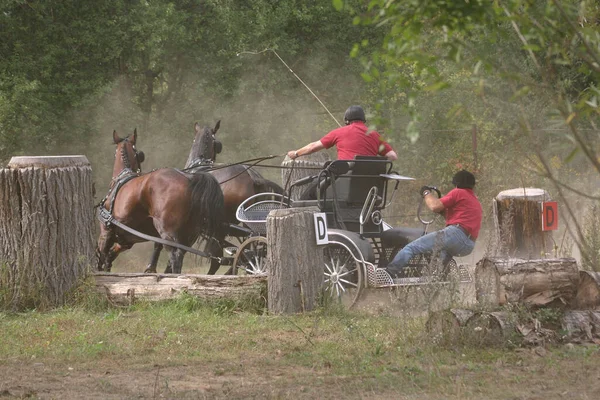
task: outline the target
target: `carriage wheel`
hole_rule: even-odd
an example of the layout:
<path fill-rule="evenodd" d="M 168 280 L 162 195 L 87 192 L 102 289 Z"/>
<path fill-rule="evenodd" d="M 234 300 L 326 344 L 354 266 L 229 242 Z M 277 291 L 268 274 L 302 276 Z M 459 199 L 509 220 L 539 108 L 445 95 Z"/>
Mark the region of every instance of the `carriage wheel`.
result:
<path fill-rule="evenodd" d="M 324 249 L 324 271 L 325 275 L 324 288 L 324 293 L 326 297 L 341 304 L 347 308 L 353 307 L 362 294 L 364 274 L 361 264 L 355 260 L 353 256 L 347 248 L 338 244 L 329 244 Z"/>
<path fill-rule="evenodd" d="M 247 239 L 240 245 L 235 255 L 233 263 L 233 274 L 237 274 L 239 270 L 245 271 L 245 273 L 250 275 L 263 273 L 267 272 L 266 266 L 267 246 L 267 241 L 265 237 L 259 236 L 255 236 Z"/>

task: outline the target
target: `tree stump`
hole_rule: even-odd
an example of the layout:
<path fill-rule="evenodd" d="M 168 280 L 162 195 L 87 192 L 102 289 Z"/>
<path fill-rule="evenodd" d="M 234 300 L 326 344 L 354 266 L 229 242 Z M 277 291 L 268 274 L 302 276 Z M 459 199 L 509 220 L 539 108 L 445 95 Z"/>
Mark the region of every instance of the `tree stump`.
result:
<path fill-rule="evenodd" d="M 478 312 L 467 320 L 463 331 L 465 339 L 470 345 L 489 346 L 499 346 L 503 345 L 514 335 L 516 336 L 515 325 L 516 327 L 516 315 L 508 312 Z"/>
<path fill-rule="evenodd" d="M 282 168 L 281 172 L 282 176 L 282 186 L 287 190 L 292 183 L 302 178 L 318 174 L 323 167 L 325 162 L 330 161 L 329 153 L 322 151 L 291 160 L 287 155 L 282 163 Z M 291 200 L 298 200 L 308 186 L 302 186 L 300 187 L 295 187 L 291 194 Z"/>
<path fill-rule="evenodd" d="M 484 258 L 476 264 L 475 277 L 476 297 L 478 302 L 483 305 L 495 307 L 509 303 L 520 303 L 535 306 L 542 306 L 557 301 L 564 305 L 572 301 L 577 290 L 579 279 L 579 272 L 575 258 L 525 260 L 521 259 Z"/>
<path fill-rule="evenodd" d="M 56 156 L 52 157 L 13 157 L 7 167 L 0 170 L 0 288 L 0 301 L 7 308 L 15 309 L 32 307 L 44 308 L 63 304 L 68 293 L 90 270 L 90 262 L 94 254 L 94 225 L 92 173 L 90 164 L 85 156 Z"/>
<path fill-rule="evenodd" d="M 306 207 L 275 210 L 271 211 L 267 218 L 267 268 L 269 272 L 268 281 L 268 311 L 275 314 L 286 314 L 310 311 L 316 307 L 317 299 L 322 287 L 324 278 L 324 265 L 322 248 L 316 245 L 315 231 L 313 214 L 319 211 L 317 207 Z"/>
<path fill-rule="evenodd" d="M 426 329 L 431 339 L 437 344 L 450 344 L 458 342 L 462 335 L 462 330 L 469 318 L 474 315 L 473 311 L 465 309 L 449 309 L 433 312 L 431 313 L 426 323 Z"/>
<path fill-rule="evenodd" d="M 550 196 L 545 190 L 533 188 L 519 188 L 500 192 L 494 201 L 494 221 L 498 238 L 500 254 L 505 256 L 525 259 L 534 258 L 541 258 L 551 251 L 553 246 L 552 231 L 542 231 L 541 208 L 541 202 L 550 201 Z"/>
<path fill-rule="evenodd" d="M 574 308 L 581 310 L 600 308 L 600 272 L 586 271 L 580 271 L 579 276 L 580 280 L 574 302 Z"/>
<path fill-rule="evenodd" d="M 563 331 L 567 332 L 563 339 L 570 341 L 592 341 L 596 343 L 600 343 L 600 311 L 585 310 L 571 310 L 573 311 L 568 311 L 564 314 L 561 322 Z"/>

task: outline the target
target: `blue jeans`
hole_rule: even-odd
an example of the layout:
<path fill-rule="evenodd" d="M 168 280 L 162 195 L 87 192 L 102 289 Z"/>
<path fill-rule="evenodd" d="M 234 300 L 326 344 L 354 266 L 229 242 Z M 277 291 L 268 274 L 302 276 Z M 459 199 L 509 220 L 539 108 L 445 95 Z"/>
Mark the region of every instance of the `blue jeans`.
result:
<path fill-rule="evenodd" d="M 451 225 L 439 231 L 433 232 L 423 236 L 405 246 L 394 258 L 388 265 L 386 269 L 389 273 L 394 275 L 399 273 L 408 263 L 411 258 L 416 255 L 436 252 L 441 260 L 445 261 L 447 257 L 461 256 L 465 256 L 471 253 L 476 243 L 471 239 L 457 226 Z"/>

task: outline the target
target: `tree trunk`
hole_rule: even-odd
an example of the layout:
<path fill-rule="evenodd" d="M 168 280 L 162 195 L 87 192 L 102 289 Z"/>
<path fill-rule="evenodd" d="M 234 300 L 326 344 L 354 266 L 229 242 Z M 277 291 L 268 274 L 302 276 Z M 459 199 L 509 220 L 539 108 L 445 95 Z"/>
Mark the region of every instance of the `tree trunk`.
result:
<path fill-rule="evenodd" d="M 541 210 L 541 202 L 550 201 L 550 197 L 545 190 L 532 188 L 520 188 L 503 191 L 499 193 L 494 201 L 494 213 L 498 239 L 499 254 L 504 256 L 528 259 L 536 259 L 542 257 L 551 252 L 553 242 L 552 237 L 552 231 L 542 231 Z"/>
<path fill-rule="evenodd" d="M 462 330 L 468 319 L 475 314 L 473 311 L 465 309 L 448 309 L 431 313 L 426 323 L 426 329 L 429 335 L 436 344 L 450 344 L 455 343 L 462 337 Z"/>
<path fill-rule="evenodd" d="M 574 308 L 579 309 L 594 309 L 600 307 L 600 272 L 584 271 L 580 271 L 580 278 L 574 303 Z"/>
<path fill-rule="evenodd" d="M 283 313 L 285 314 L 309 311 L 316 307 L 317 299 L 322 287 L 324 276 L 323 250 L 316 243 L 313 214 L 320 211 L 315 207 L 306 207 L 275 210 L 271 211 L 267 219 L 267 268 L 269 272 L 268 283 L 268 311 L 275 314 Z"/>
<path fill-rule="evenodd" d="M 281 172 L 282 176 L 282 186 L 287 190 L 291 184 L 299 179 L 313 175 L 317 175 L 322 168 L 325 162 L 330 160 L 328 153 L 322 151 L 292 160 L 286 156 L 282 164 L 282 168 Z M 307 185 L 299 187 L 295 187 L 292 191 L 291 196 L 291 200 L 298 200 L 305 189 L 309 187 Z"/>
<path fill-rule="evenodd" d="M 1 285 L 0 300 L 5 307 L 15 309 L 32 307 L 44 308 L 63 304 L 69 291 L 88 273 L 94 252 L 93 232 L 94 228 L 92 171 L 86 156 L 60 156 L 56 157 L 13 157 L 6 169 L 0 169 L 0 281 Z"/>
<path fill-rule="evenodd" d="M 122 304 L 131 304 L 136 300 L 157 301 L 176 298 L 182 293 L 186 293 L 202 299 L 213 300 L 224 298 L 249 302 L 264 307 L 266 302 L 267 275 L 259 275 L 230 276 L 218 275 L 213 276 L 203 275 L 144 274 L 138 273 L 94 273 L 94 284 L 98 293 L 105 294 L 111 303 Z"/>
<path fill-rule="evenodd" d="M 476 298 L 480 304 L 493 307 L 510 303 L 522 303 L 527 305 L 542 306 L 557 301 L 565 305 L 574 299 L 579 280 L 579 273 L 576 260 L 572 258 L 527 260 L 519 259 L 484 258 L 477 263 L 475 273 Z"/>
<path fill-rule="evenodd" d="M 478 312 L 467 320 L 464 329 L 464 333 L 467 343 L 474 345 L 485 346 L 496 346 L 505 344 L 507 339 L 510 339 L 511 335 L 515 334 L 516 318 L 516 314 L 505 312 Z"/>
<path fill-rule="evenodd" d="M 600 311 L 590 311 L 572 310 L 565 313 L 562 319 L 562 328 L 566 333 L 564 339 L 571 341 L 592 341 L 600 345 Z"/>

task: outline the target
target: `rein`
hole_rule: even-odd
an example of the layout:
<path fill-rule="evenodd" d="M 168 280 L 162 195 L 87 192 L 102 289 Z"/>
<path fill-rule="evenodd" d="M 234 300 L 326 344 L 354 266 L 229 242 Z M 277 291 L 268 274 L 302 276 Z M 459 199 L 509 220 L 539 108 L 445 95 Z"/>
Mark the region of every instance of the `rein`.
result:
<path fill-rule="evenodd" d="M 221 262 L 221 258 L 213 256 L 199 250 L 171 241 L 145 234 L 127 226 L 128 225 L 123 224 L 114 218 L 108 210 L 103 207 L 98 207 L 98 219 L 105 222 L 106 225 L 114 225 L 138 237 L 154 242 L 173 247 L 207 258 Z"/>

